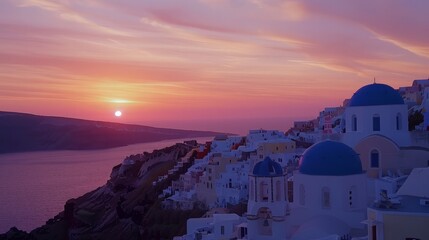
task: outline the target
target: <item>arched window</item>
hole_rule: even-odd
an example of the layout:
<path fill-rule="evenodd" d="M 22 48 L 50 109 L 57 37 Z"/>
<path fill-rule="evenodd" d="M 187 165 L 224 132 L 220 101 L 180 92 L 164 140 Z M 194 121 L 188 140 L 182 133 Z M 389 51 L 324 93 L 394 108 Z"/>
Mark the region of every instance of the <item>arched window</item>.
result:
<path fill-rule="evenodd" d="M 352 131 L 357 131 L 357 119 L 356 115 L 352 115 L 351 124 L 352 122 Z"/>
<path fill-rule="evenodd" d="M 396 116 L 396 130 L 401 130 L 402 128 L 401 114 L 399 112 Z"/>
<path fill-rule="evenodd" d="M 380 131 L 381 128 L 380 117 L 377 113 L 376 115 L 373 115 L 373 131 Z"/>
<path fill-rule="evenodd" d="M 378 168 L 379 166 L 379 154 L 378 150 L 375 150 L 375 149 L 371 151 L 370 158 L 370 167 L 373 168 Z"/>
<path fill-rule="evenodd" d="M 303 184 L 302 183 L 299 187 L 299 201 L 301 205 L 305 205 L 305 189 Z"/>
<path fill-rule="evenodd" d="M 284 186 L 283 192 L 284 190 L 284 200 L 287 201 L 293 202 L 293 186 L 292 184 L 290 188 L 289 185 L 289 181 L 285 182 L 284 181 L 284 185 L 283 188 Z M 292 196 L 290 197 L 290 199 L 288 195 Z M 428 162 L 429 164 L 429 161 Z"/>
<path fill-rule="evenodd" d="M 255 192 L 254 187 L 254 185 L 253 178 L 250 182 L 250 188 L 249 190 L 250 200 L 255 200 L 254 197 L 254 190 Z"/>
<path fill-rule="evenodd" d="M 269 195 L 268 183 L 267 183 L 264 181 L 263 180 L 260 184 L 260 197 L 261 201 L 268 201 Z"/>
<path fill-rule="evenodd" d="M 321 191 L 322 197 L 321 195 L 322 203 L 322 208 L 330 208 L 331 206 L 330 192 L 329 188 L 325 187 L 323 188 L 322 189 L 322 193 Z"/>
<path fill-rule="evenodd" d="M 281 201 L 281 195 L 282 197 L 281 190 L 281 183 L 278 179 L 276 182 L 276 201 Z"/>

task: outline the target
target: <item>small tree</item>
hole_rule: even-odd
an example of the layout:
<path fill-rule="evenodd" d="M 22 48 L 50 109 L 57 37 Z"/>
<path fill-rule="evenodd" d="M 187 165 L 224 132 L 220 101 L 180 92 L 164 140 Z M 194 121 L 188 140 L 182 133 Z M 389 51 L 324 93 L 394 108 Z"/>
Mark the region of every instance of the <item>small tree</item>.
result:
<path fill-rule="evenodd" d="M 419 111 L 415 111 L 411 114 L 410 114 L 408 118 L 409 118 L 409 131 L 415 130 L 415 127 L 422 123 L 424 121 L 424 117 L 420 109 Z"/>

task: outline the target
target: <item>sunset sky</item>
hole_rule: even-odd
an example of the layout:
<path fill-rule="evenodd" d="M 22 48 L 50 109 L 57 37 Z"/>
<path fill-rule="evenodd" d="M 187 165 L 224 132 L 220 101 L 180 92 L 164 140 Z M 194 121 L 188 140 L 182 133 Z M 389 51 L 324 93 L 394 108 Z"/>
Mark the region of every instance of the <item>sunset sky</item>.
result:
<path fill-rule="evenodd" d="M 348 98 L 361 86 L 371 83 L 375 77 L 378 82 L 388 84 L 395 88 L 410 85 L 414 79 L 429 78 L 429 1 L 402 1 L 380 0 L 348 1 L 212 0 L 88 0 L 84 1 L 64 0 L 1 0 L 0 5 L 0 110 L 108 121 L 145 124 L 154 126 L 241 132 L 247 128 L 288 129 L 291 120 L 314 118 L 324 107 L 341 105 L 343 99 Z M 116 110 L 123 111 L 120 119 L 114 116 Z"/>

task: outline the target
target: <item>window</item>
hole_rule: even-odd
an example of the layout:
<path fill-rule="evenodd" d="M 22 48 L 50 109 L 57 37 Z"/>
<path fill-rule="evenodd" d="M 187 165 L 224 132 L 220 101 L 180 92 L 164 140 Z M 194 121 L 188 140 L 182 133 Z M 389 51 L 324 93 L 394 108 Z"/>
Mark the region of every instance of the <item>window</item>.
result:
<path fill-rule="evenodd" d="M 352 131 L 357 131 L 357 119 L 356 115 L 353 115 L 352 118 L 352 122 L 351 120 L 352 124 Z"/>
<path fill-rule="evenodd" d="M 379 152 L 375 149 L 371 151 L 370 158 L 370 164 L 371 168 L 378 168 L 379 166 Z"/>
<path fill-rule="evenodd" d="M 375 240 L 377 240 L 377 229 L 376 225 L 373 225 L 371 228 L 372 235 L 372 239 Z"/>
<path fill-rule="evenodd" d="M 250 200 L 254 200 L 254 183 L 252 179 L 250 182 L 250 191 L 249 189 L 250 195 Z"/>
<path fill-rule="evenodd" d="M 278 180 L 276 183 L 276 201 L 281 201 L 281 195 L 282 197 L 281 190 L 281 182 Z"/>
<path fill-rule="evenodd" d="M 221 235 L 224 235 L 225 233 L 225 227 L 223 226 L 221 226 Z"/>
<path fill-rule="evenodd" d="M 268 185 L 267 183 L 263 181 L 263 182 L 260 183 L 260 190 L 261 200 L 264 201 L 268 201 L 269 192 Z"/>
<path fill-rule="evenodd" d="M 331 204 L 330 203 L 330 193 L 329 188 L 325 187 L 322 190 L 322 208 L 330 208 Z"/>
<path fill-rule="evenodd" d="M 247 227 L 241 227 L 240 230 L 240 234 L 241 232 L 240 237 L 243 238 L 246 236 L 247 236 Z"/>
<path fill-rule="evenodd" d="M 351 186 L 348 193 L 349 197 L 348 199 L 349 203 L 349 207 L 351 208 L 355 208 L 356 207 L 357 195 L 357 188 L 356 186 L 352 186 L 352 188 Z"/>
<path fill-rule="evenodd" d="M 380 131 L 380 116 L 378 115 L 374 115 L 373 118 L 373 131 Z"/>
<path fill-rule="evenodd" d="M 396 130 L 401 130 L 402 128 L 401 114 L 399 112 L 396 116 Z"/>

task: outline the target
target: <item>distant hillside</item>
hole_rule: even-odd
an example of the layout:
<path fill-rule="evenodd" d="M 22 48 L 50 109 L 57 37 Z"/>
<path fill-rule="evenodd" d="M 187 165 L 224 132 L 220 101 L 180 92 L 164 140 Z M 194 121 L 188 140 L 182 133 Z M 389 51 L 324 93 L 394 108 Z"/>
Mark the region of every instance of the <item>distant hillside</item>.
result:
<path fill-rule="evenodd" d="M 188 138 L 212 136 L 219 134 L 214 132 L 171 129 L 159 128 L 145 126 L 85 120 L 59 117 L 41 116 L 21 113 L 5 112 L 0 112 L 0 153 L 48 150 L 78 150 L 99 149 L 123 146 L 131 144 L 157 141 L 170 139 L 183 138 Z"/>

